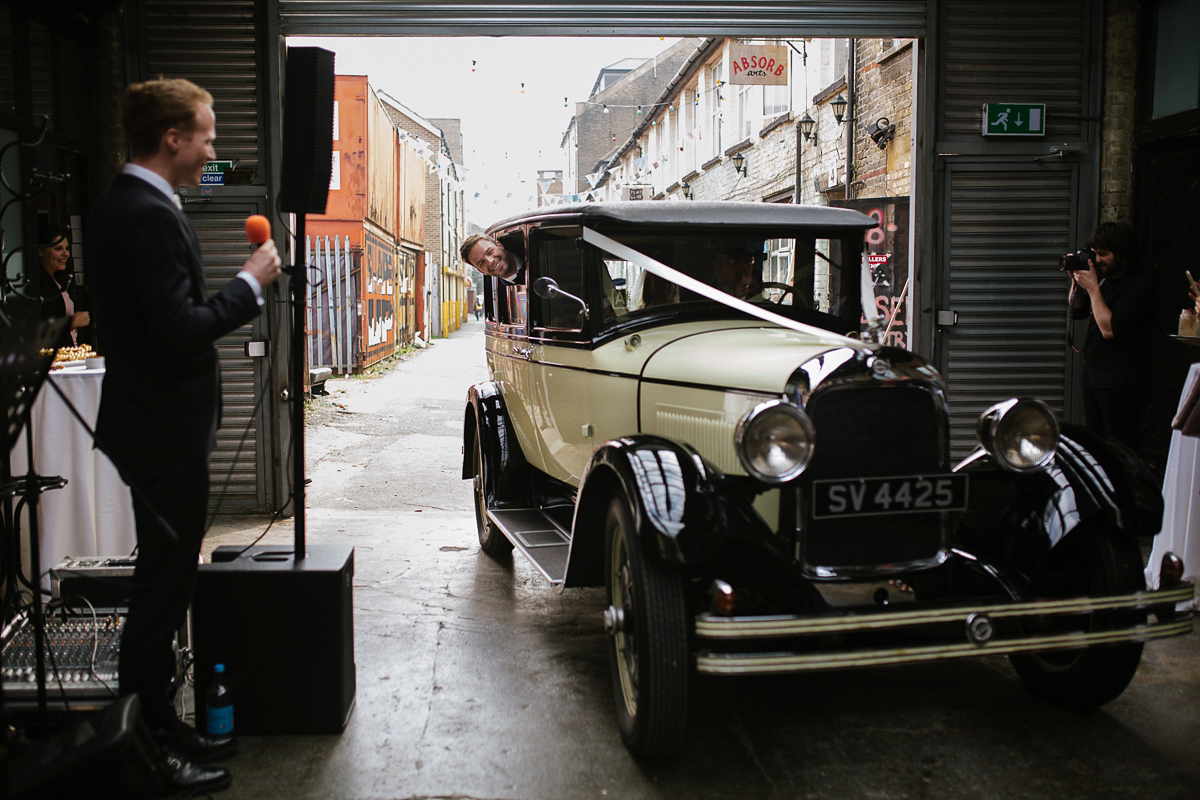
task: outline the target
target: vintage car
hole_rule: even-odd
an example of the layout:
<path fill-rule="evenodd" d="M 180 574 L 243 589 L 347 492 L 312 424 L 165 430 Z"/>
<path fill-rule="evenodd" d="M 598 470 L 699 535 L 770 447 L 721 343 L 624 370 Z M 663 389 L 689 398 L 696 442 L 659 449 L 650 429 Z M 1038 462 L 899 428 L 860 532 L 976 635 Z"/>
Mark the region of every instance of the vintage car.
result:
<path fill-rule="evenodd" d="M 617 719 L 623 740 L 635 756 L 667 756 L 682 743 L 691 674 L 780 674 L 1006 653 L 1029 690 L 1060 706 L 1082 710 L 1111 701 L 1124 690 L 1138 667 L 1144 641 L 1190 632 L 1192 590 L 1175 555 L 1164 560 L 1162 586 L 1146 591 L 1139 540 L 1159 532 L 1163 503 L 1154 477 L 1131 452 L 1079 427 L 1063 424 L 1037 399 L 1002 398 L 978 420 L 978 448 L 959 463 L 951 463 L 946 388 L 940 374 L 918 354 L 878 343 L 881 321 L 863 317 L 874 306 L 863 268 L 864 234 L 876 221 L 852 210 L 758 203 L 636 202 L 549 206 L 497 224 L 488 231 L 521 269 L 511 280 L 485 278 L 486 355 L 492 379 L 469 388 L 465 414 L 463 477 L 473 481 L 480 548 L 497 559 L 519 549 L 555 589 L 604 585 Z"/>

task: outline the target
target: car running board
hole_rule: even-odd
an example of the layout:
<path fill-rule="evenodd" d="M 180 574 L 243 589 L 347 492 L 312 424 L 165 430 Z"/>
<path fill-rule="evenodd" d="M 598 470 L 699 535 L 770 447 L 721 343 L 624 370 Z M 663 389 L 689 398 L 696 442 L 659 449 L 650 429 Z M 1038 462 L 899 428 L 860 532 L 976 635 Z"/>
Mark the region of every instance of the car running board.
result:
<path fill-rule="evenodd" d="M 565 578 L 570 539 L 569 533 L 544 512 L 535 508 L 522 509 L 488 509 L 488 517 L 514 545 L 519 550 L 523 553 L 556 589 L 561 589 Z"/>

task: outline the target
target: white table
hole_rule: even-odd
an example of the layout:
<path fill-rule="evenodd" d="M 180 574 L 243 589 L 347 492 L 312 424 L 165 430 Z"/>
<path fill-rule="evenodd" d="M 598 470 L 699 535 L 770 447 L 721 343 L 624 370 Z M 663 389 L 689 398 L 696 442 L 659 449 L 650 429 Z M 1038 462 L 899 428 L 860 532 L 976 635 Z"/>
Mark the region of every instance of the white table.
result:
<path fill-rule="evenodd" d="M 1171 550 L 1184 560 L 1184 579 L 1195 582 L 1200 574 L 1200 438 L 1185 436 L 1175 429 L 1172 433 L 1163 485 L 1164 511 L 1162 532 L 1156 537 L 1145 573 L 1148 588 L 1157 588 L 1162 556 Z M 1200 362 L 1191 366 L 1180 397 L 1179 406 L 1183 403 L 1194 383 L 1200 379 Z M 1181 604 L 1181 607 L 1191 607 L 1193 603 Z"/>
<path fill-rule="evenodd" d="M 49 588 L 48 571 L 68 556 L 128 556 L 137 545 L 130 491 L 106 455 L 94 448 L 89 434 L 79 423 L 49 382 L 59 387 L 85 420 L 94 428 L 99 408 L 103 369 L 68 369 L 52 372 L 36 398 L 32 412 L 32 423 L 35 469 L 40 476 L 60 475 L 68 479 L 68 486 L 40 494 L 38 506 L 40 537 L 39 555 L 44 587 Z M 26 434 L 22 433 L 11 454 L 12 475 L 21 475 L 27 471 Z M 21 546 L 23 567 L 28 575 L 29 565 L 28 538 L 28 514 L 23 513 L 21 523 Z"/>

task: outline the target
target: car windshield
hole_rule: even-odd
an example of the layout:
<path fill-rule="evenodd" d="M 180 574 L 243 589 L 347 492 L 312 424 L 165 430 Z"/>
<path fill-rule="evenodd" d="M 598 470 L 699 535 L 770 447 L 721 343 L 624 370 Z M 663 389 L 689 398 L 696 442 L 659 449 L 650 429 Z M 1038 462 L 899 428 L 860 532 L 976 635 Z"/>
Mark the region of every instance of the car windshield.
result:
<path fill-rule="evenodd" d="M 857 319 L 857 260 L 849 271 L 844 269 L 841 240 L 762 234 L 682 234 L 676 231 L 662 234 L 613 235 L 614 239 L 650 258 L 722 292 L 792 318 L 821 323 L 812 313 Z M 646 270 L 641 262 L 624 259 L 597 246 L 596 251 L 603 266 L 602 283 L 610 285 L 611 310 L 606 309 L 606 316 L 617 317 L 671 311 L 685 312 L 693 308 L 714 306 L 715 302 Z M 846 331 L 846 325 L 840 322 L 834 327 Z"/>

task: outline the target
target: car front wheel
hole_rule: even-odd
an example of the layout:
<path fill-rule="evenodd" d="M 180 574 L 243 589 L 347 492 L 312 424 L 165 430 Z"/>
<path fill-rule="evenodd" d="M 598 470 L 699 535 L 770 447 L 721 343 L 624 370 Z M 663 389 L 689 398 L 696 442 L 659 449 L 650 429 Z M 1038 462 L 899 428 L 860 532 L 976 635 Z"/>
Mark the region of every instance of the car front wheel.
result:
<path fill-rule="evenodd" d="M 636 756 L 652 758 L 670 756 L 680 748 L 685 727 L 689 671 L 687 613 L 684 581 L 677 568 L 647 551 L 634 528 L 630 508 L 624 496 L 618 496 L 609 505 L 606 521 L 606 577 L 609 606 L 605 613 L 605 625 L 609 635 L 613 686 L 620 734 L 628 749 Z"/>
<path fill-rule="evenodd" d="M 1086 711 L 1109 702 L 1121 694 L 1131 681 L 1140 663 L 1143 645 L 1139 642 L 1083 649 L 1047 651 L 1010 656 L 1011 663 L 1028 689 L 1047 702 L 1073 711 Z M 1141 591 L 1145 588 L 1140 555 L 1131 541 L 1123 546 L 1114 532 L 1106 530 L 1081 531 L 1077 540 L 1062 543 L 1061 550 L 1052 554 L 1035 582 L 1034 590 L 1038 597 L 1067 597 L 1116 595 Z M 1098 630 L 1105 626 L 1129 626 L 1145 621 L 1145 612 L 1110 612 L 1098 612 L 1040 631 L 1062 633 Z"/>
<path fill-rule="evenodd" d="M 489 519 L 487 511 L 487 500 L 485 474 L 480 439 L 480 435 L 476 434 L 474 438 L 473 449 L 474 472 L 473 485 L 474 500 L 479 543 L 483 552 L 492 557 L 503 556 L 511 552 L 513 545 Z"/>

